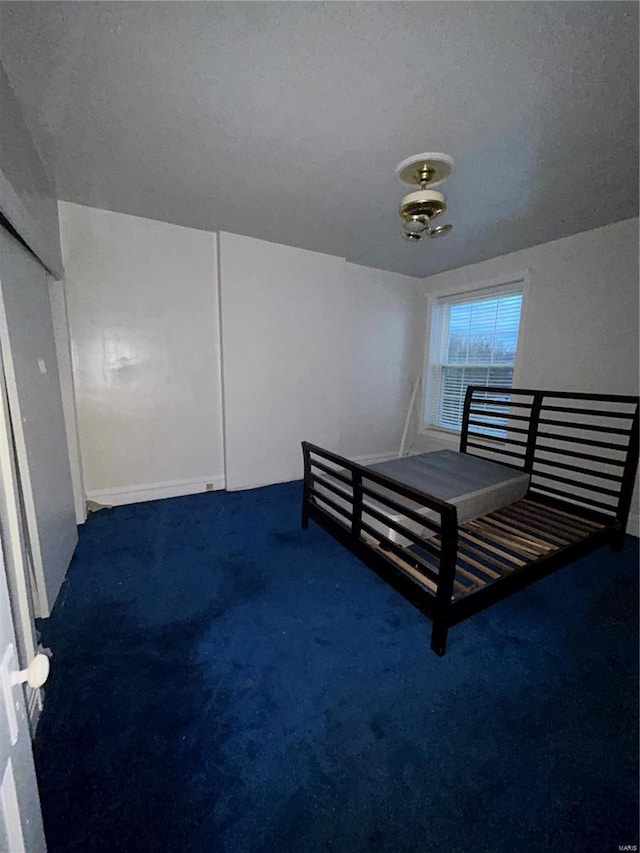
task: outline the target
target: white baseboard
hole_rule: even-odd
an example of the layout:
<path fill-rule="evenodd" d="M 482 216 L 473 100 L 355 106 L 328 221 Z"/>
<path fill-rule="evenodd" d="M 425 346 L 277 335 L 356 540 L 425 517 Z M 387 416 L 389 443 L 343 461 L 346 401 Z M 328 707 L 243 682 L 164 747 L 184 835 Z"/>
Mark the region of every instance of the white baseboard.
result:
<path fill-rule="evenodd" d="M 123 505 L 189 495 L 209 491 L 217 491 L 225 488 L 225 479 L 223 475 L 203 477 L 196 480 L 182 480 L 122 487 L 113 489 L 87 491 L 87 500 L 109 506 Z M 209 484 L 213 488 L 206 488 Z"/>

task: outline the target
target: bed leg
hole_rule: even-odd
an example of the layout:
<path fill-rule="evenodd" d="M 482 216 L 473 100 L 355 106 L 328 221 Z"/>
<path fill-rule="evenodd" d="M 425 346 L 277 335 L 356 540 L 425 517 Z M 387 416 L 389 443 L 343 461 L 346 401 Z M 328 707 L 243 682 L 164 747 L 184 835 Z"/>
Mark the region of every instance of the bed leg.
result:
<path fill-rule="evenodd" d="M 445 655 L 447 642 L 448 628 L 446 624 L 439 622 L 434 622 L 433 625 L 431 639 L 431 648 L 438 656 L 442 657 Z"/>
<path fill-rule="evenodd" d="M 301 526 L 304 530 L 308 529 L 309 523 L 309 518 L 305 506 L 303 505 L 301 516 Z"/>

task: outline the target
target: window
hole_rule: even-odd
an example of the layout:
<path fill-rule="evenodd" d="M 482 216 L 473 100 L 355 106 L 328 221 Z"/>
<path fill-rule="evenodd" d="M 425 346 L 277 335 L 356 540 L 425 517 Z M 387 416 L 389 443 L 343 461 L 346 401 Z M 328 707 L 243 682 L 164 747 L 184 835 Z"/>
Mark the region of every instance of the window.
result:
<path fill-rule="evenodd" d="M 433 309 L 430 354 L 427 375 L 427 392 L 425 400 L 425 424 L 453 430 L 461 430 L 463 408 L 466 390 L 470 384 L 511 388 L 518 340 L 522 302 L 522 281 L 518 284 L 473 294 L 439 299 Z M 487 419 L 487 428 L 482 431 L 489 435 L 503 437 L 506 420 L 494 417 Z"/>

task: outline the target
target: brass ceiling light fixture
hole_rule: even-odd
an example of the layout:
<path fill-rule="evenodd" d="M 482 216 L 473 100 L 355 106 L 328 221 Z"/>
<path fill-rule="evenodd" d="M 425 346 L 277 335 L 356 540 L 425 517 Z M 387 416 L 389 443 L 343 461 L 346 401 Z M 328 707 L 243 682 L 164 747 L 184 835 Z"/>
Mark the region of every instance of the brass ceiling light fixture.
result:
<path fill-rule="evenodd" d="M 435 238 L 451 232 L 452 224 L 444 224 L 432 227 L 430 221 L 446 211 L 446 196 L 440 191 L 433 189 L 446 181 L 453 171 L 453 160 L 450 156 L 440 153 L 424 153 L 404 159 L 396 168 L 397 177 L 406 185 L 420 188 L 405 195 L 401 202 L 399 212 L 402 222 L 402 237 L 409 242 L 417 242 L 425 237 Z"/>

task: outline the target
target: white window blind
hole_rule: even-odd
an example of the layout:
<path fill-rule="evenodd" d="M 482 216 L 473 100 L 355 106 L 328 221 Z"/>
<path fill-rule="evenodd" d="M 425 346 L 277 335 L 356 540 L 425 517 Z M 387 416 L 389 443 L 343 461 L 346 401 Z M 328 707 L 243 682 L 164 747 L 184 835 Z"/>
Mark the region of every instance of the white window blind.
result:
<path fill-rule="evenodd" d="M 435 308 L 432 333 L 435 337 L 435 348 L 432 344 L 429 369 L 426 419 L 428 423 L 453 430 L 461 430 L 463 406 L 466 390 L 469 385 L 511 387 L 518 339 L 523 291 L 510 289 L 506 292 L 442 299 Z M 487 420 L 486 433 L 498 437 L 503 436 L 505 420 L 493 417 Z"/>

